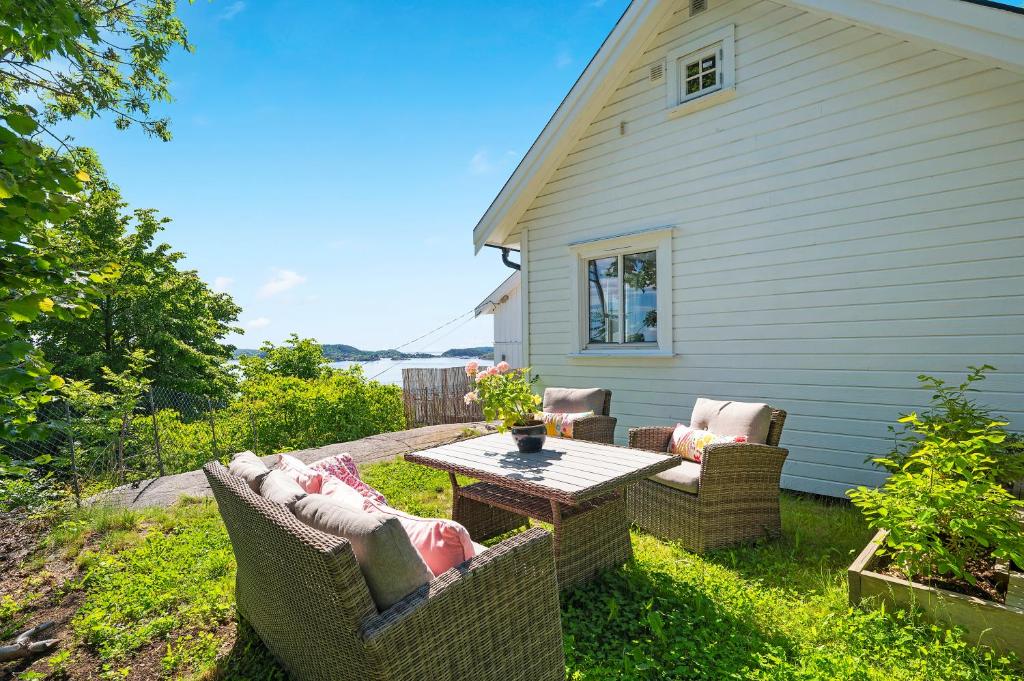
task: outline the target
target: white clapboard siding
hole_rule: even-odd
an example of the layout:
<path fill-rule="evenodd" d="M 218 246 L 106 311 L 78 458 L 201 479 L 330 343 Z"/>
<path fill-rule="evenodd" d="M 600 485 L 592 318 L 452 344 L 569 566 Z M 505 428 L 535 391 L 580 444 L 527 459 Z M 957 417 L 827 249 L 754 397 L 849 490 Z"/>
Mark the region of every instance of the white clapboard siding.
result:
<path fill-rule="evenodd" d="M 840 496 L 856 484 L 878 485 L 885 477 L 867 461 L 891 449 L 889 423 L 928 400 L 915 379 L 922 372 L 958 381 L 968 364 L 990 363 L 1001 369 L 987 381 L 982 399 L 1019 424 L 1024 422 L 1024 81 L 1017 74 L 902 39 L 765 0 L 711 0 L 708 10 L 692 18 L 680 1 L 521 219 L 509 241 L 527 230 L 525 264 L 530 364 L 546 385 L 612 388 L 618 440 L 623 443 L 631 426 L 685 422 L 697 396 L 768 402 L 789 412 L 782 443 L 792 451 L 782 479 L 786 488 Z M 581 360 L 573 358 L 569 243 L 673 224 L 674 358 Z M 736 24 L 736 98 L 678 118 L 665 115 L 665 80 L 650 82 L 648 69 L 684 43 L 729 24 Z"/>
<path fill-rule="evenodd" d="M 519 285 L 508 291 L 508 298 L 496 307 L 494 314 L 494 362 L 507 361 L 513 368 L 523 367 L 522 344 L 523 325 L 522 320 L 522 304 Z"/>

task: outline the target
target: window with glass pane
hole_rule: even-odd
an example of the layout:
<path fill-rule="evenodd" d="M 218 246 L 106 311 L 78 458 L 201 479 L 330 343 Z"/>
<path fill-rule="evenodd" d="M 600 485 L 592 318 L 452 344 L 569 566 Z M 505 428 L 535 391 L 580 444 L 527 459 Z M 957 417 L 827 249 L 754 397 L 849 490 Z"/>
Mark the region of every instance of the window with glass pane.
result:
<path fill-rule="evenodd" d="M 657 343 L 657 267 L 655 250 L 640 253 L 626 254 L 587 260 L 588 286 L 588 340 L 590 344 L 618 344 Z"/>
<path fill-rule="evenodd" d="M 720 71 L 721 67 L 720 58 L 720 50 L 717 46 L 708 50 L 685 57 L 680 60 L 683 67 L 680 72 L 683 81 L 681 91 L 683 99 L 691 98 L 718 88 L 721 82 Z"/>
<path fill-rule="evenodd" d="M 587 266 L 589 285 L 589 342 L 594 343 L 612 343 L 619 342 L 620 330 L 620 292 L 618 256 L 589 260 Z"/>

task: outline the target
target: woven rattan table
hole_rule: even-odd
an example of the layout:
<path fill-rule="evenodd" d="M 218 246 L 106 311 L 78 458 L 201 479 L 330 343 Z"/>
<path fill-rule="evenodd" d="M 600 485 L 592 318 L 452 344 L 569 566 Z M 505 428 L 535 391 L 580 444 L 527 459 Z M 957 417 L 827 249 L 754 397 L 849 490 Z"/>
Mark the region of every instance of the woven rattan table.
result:
<path fill-rule="evenodd" d="M 519 453 L 510 434 L 493 434 L 404 455 L 406 460 L 448 472 L 453 486 L 453 518 L 465 526 L 475 540 L 480 541 L 527 525 L 530 517 L 554 525 L 554 551 L 560 588 L 568 588 L 589 580 L 601 569 L 622 564 L 633 557 L 623 493 L 628 485 L 679 464 L 679 458 L 641 450 L 570 439 L 548 438 L 544 449 L 534 454 Z M 458 485 L 456 473 L 481 481 L 465 486 Z"/>

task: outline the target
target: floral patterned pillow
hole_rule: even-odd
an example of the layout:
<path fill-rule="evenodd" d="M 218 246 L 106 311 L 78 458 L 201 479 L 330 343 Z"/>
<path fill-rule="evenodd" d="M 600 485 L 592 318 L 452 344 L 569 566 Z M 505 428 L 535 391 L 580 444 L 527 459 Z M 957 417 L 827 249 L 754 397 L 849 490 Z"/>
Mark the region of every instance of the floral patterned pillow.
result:
<path fill-rule="evenodd" d="M 573 433 L 574 429 L 573 425 L 576 420 L 594 415 L 594 411 L 585 411 L 587 412 L 569 413 L 542 412 L 538 414 L 539 420 L 543 421 L 546 427 L 547 435 L 555 437 L 573 438 Z"/>
<path fill-rule="evenodd" d="M 383 504 L 387 503 L 383 495 L 361 480 L 354 461 L 350 455 L 343 453 L 323 459 L 311 465 L 312 469 L 327 476 L 333 476 L 358 492 L 364 497 Z"/>
<path fill-rule="evenodd" d="M 696 429 L 684 424 L 677 424 L 670 440 L 668 451 L 691 461 L 700 463 L 705 447 L 711 444 L 741 442 L 746 442 L 747 438 L 743 436 L 722 436 L 706 430 Z"/>

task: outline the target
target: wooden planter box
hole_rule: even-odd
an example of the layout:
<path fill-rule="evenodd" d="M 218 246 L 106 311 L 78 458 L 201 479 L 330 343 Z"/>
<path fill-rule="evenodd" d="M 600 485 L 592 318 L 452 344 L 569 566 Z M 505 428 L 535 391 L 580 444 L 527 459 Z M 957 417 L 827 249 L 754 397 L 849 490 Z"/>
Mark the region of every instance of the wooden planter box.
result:
<path fill-rule="evenodd" d="M 849 598 L 851 605 L 858 605 L 862 600 L 874 598 L 889 608 L 907 609 L 912 605 L 916 606 L 927 619 L 938 624 L 958 626 L 965 631 L 964 638 L 970 643 L 987 646 L 1001 652 L 1011 651 L 1024 659 L 1024 575 L 1015 571 L 1009 572 L 1006 605 L 979 598 L 903 580 L 874 571 L 881 557 L 875 554 L 888 532 L 880 530 L 848 569 Z"/>

